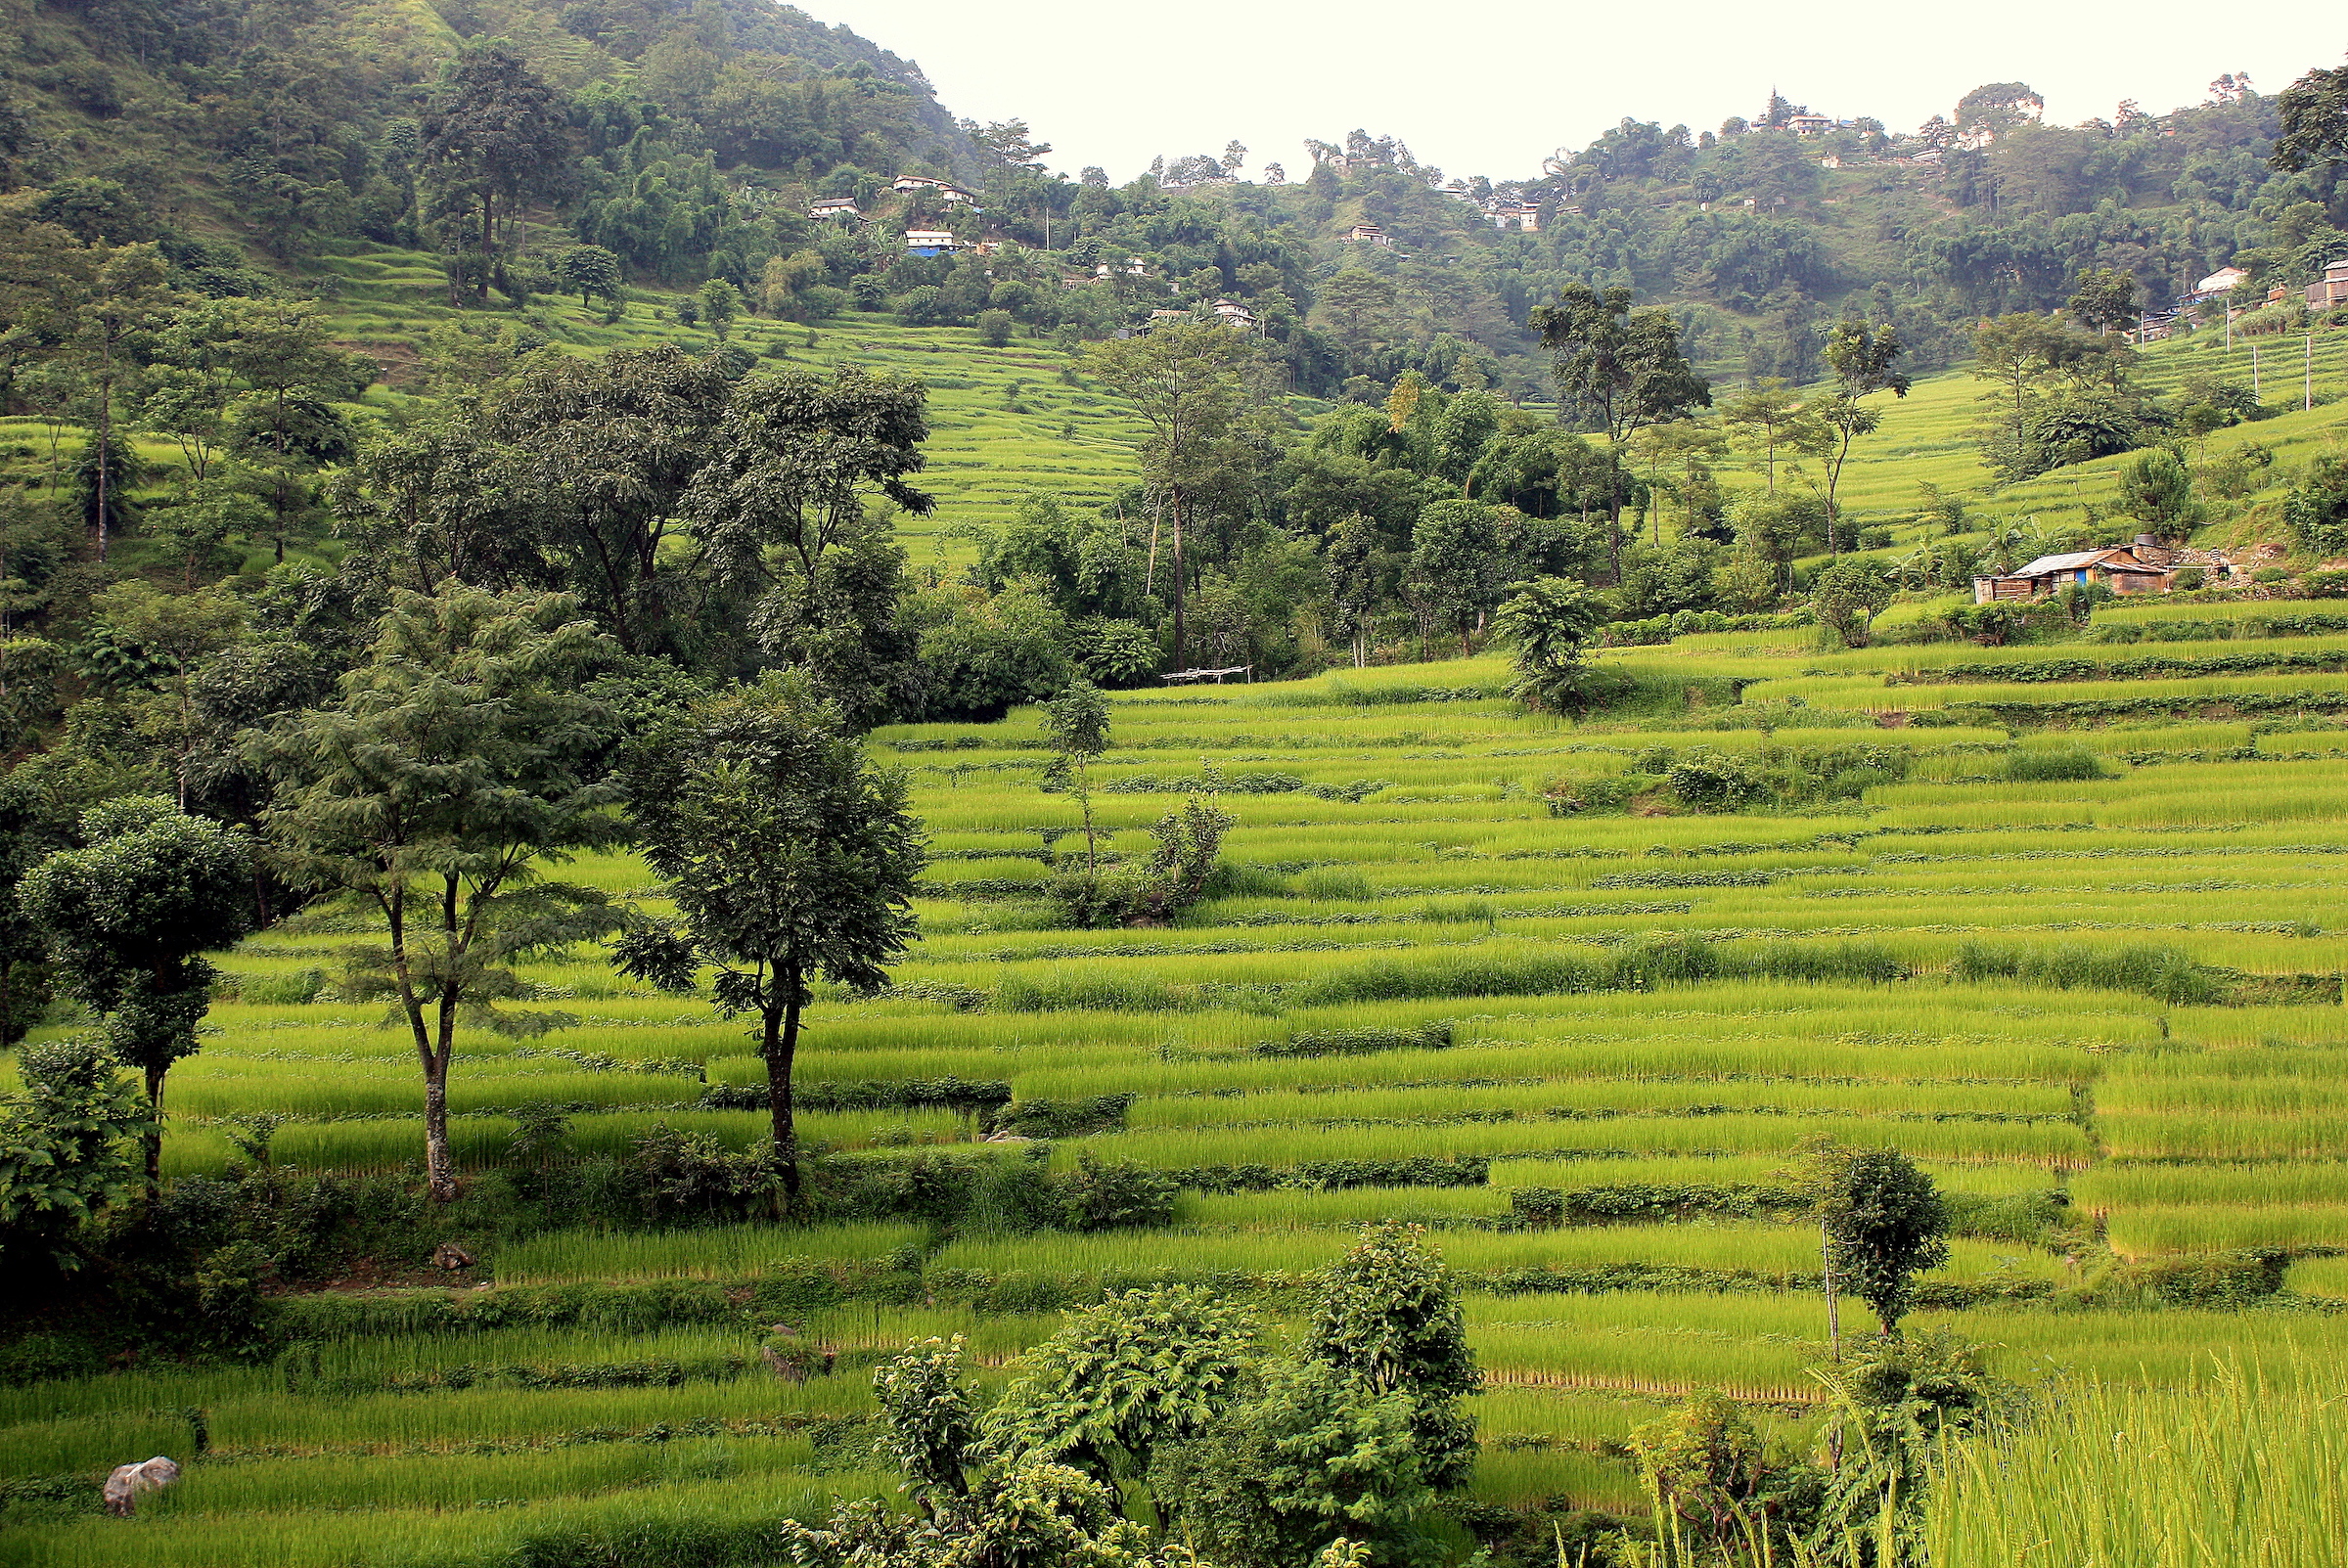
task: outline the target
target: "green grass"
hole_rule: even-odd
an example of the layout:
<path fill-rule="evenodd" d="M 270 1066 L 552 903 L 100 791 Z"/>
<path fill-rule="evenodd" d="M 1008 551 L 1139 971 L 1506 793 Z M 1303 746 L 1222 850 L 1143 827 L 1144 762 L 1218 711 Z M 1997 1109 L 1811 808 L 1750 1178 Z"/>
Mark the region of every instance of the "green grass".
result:
<path fill-rule="evenodd" d="M 2123 1389 L 2088 1382 L 2067 1391 L 2014 1432 L 1963 1445 L 1944 1483 L 1927 1499 L 1927 1560 L 1944 1568 L 1989 1563 L 2158 1563 L 2167 1568 L 2316 1568 L 2338 1561 L 2338 1544 L 2348 1532 L 2348 1410 L 2337 1368 L 2284 1363 L 2262 1372 L 2226 1362 L 2205 1369 L 2190 1386 L 2156 1390 Z"/>

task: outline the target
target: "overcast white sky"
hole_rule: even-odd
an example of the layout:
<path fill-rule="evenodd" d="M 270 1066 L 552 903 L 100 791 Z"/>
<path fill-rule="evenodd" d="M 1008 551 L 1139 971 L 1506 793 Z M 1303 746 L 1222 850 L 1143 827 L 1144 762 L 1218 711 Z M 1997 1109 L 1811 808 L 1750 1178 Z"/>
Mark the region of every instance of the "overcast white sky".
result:
<path fill-rule="evenodd" d="M 2318 25 L 2212 26 L 2207 5 L 2156 0 L 2116 8 L 2068 0 L 1969 0 L 1965 5 L 1795 6 L 1698 0 L 1619 4 L 1355 0 L 1203 7 L 1045 0 L 1017 6 L 959 0 L 796 0 L 812 16 L 848 26 L 922 67 L 952 112 L 983 121 L 1021 116 L 1056 150 L 1047 161 L 1069 172 L 1099 163 L 1120 182 L 1140 172 L 1154 154 L 1218 153 L 1235 136 L 1250 149 L 1249 172 L 1278 159 L 1297 178 L 1309 165 L 1304 137 L 1340 142 L 1352 127 L 1396 136 L 1451 176 L 1529 177 L 1555 147 L 1582 145 L 1626 115 L 1704 129 L 1758 111 L 1773 83 L 1789 99 L 1842 118 L 1872 113 L 1896 130 L 1913 128 L 1981 82 L 2022 79 L 2046 97 L 2051 121 L 2105 116 L 2127 96 L 2154 113 L 2200 100 L 2220 71 L 2248 71 L 2260 91 L 2273 95 L 2312 67 L 2339 65 L 2348 27 L 2323 28 L 2324 6 L 2278 12 Z"/>

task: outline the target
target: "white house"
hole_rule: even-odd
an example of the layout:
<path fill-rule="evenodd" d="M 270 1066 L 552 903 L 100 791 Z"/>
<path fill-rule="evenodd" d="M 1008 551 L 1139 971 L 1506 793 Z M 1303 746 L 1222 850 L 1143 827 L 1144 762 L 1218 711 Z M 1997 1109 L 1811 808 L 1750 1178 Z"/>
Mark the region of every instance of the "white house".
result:
<path fill-rule="evenodd" d="M 1219 298 L 1212 302 L 1211 309 L 1218 320 L 1244 331 L 1252 331 L 1256 324 L 1256 319 L 1250 308 L 1242 302 L 1227 298 Z"/>
<path fill-rule="evenodd" d="M 1340 243 L 1357 244 L 1368 244 L 1390 246 L 1393 241 L 1384 234 L 1380 226 L 1369 223 L 1358 223 L 1341 239 Z"/>
<path fill-rule="evenodd" d="M 911 194 L 924 191 L 933 191 L 949 204 L 975 204 L 972 196 L 948 182 L 933 177 L 909 175 L 900 177 L 892 183 L 892 190 L 900 194 Z"/>
<path fill-rule="evenodd" d="M 810 203 L 807 214 L 814 219 L 821 220 L 843 217 L 861 219 L 862 215 L 854 200 L 846 198 L 818 199 Z"/>
<path fill-rule="evenodd" d="M 1524 233 L 1539 232 L 1540 209 L 1537 204 L 1519 202 L 1499 203 L 1490 208 L 1488 215 L 1496 228 L 1506 230 L 1513 227 Z"/>
<path fill-rule="evenodd" d="M 905 241 L 908 254 L 920 256 L 949 255 L 963 247 L 950 231 L 924 231 L 910 230 L 906 232 Z"/>
<path fill-rule="evenodd" d="M 2229 265 L 2200 280 L 2195 286 L 2193 291 L 2196 296 L 2205 297 L 2230 291 L 2247 279 L 2249 275 L 2245 269 Z"/>
<path fill-rule="evenodd" d="M 1814 113 L 1803 113 L 1791 116 L 1788 125 L 1798 136 L 1809 137 L 1821 135 L 1832 127 L 1832 122 L 1828 116 Z"/>

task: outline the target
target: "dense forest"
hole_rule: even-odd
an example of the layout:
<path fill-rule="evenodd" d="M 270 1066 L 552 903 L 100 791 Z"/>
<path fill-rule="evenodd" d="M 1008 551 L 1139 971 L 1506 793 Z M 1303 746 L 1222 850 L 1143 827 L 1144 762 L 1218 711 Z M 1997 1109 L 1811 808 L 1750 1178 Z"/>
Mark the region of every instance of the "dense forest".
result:
<path fill-rule="evenodd" d="M 549 250 L 574 241 L 610 252 L 632 280 L 686 288 L 712 277 L 794 316 L 892 302 L 912 320 L 966 324 L 992 307 L 1026 329 L 1093 336 L 1162 309 L 1228 297 L 1245 301 L 1297 390 L 1330 396 L 1415 370 L 1441 385 L 1545 392 L 1529 312 L 1571 279 L 1672 305 L 1695 362 L 1716 379 L 1819 378 L 1822 327 L 1853 300 L 1898 325 L 1917 370 L 1955 363 L 1976 317 L 2060 305 L 2083 270 L 2120 269 L 2159 303 L 2228 262 L 2274 281 L 2300 283 L 2341 244 L 2348 201 L 2336 164 L 2275 171 L 2276 101 L 2228 73 L 2201 104 L 2153 114 L 2131 103 L 2076 128 L 2039 123 L 2038 96 L 2022 82 L 1988 84 L 1913 133 L 1816 113 L 1772 93 L 1757 114 L 1699 131 L 1629 118 L 1583 149 L 1558 149 L 1532 175 L 1445 179 L 1392 136 L 1308 143 L 1309 169 L 1247 168 L 1247 149 L 1163 158 L 1123 184 L 1096 167 L 1064 178 L 1023 122 L 957 123 L 913 65 L 850 33 L 760 0 L 604 3 L 240 0 L 40 6 L 16 0 L 0 127 L 0 180 L 48 191 L 37 210 L 87 239 L 160 241 L 172 265 L 213 294 L 248 291 L 341 238 L 425 248 L 444 256 L 454 290 L 510 300 L 557 287 Z M 455 126 L 434 118 L 454 58 L 497 40 L 517 98 L 498 99 L 490 120 Z M 1002 245 L 989 255 L 908 256 L 900 234 L 944 224 Z M 984 218 L 937 189 L 893 193 L 901 175 L 925 175 L 970 192 Z M 812 221 L 811 202 L 854 201 L 868 221 Z M 495 71 L 465 66 L 478 113 Z M 1381 243 L 1342 243 L 1366 222 Z"/>

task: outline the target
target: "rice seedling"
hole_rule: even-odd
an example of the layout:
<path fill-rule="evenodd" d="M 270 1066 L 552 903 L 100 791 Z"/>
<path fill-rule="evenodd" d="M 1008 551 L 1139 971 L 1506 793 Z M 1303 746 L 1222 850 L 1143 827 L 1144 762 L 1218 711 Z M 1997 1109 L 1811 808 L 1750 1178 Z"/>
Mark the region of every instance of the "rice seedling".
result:
<path fill-rule="evenodd" d="M 2315 1568 L 2337 1561 L 2339 1541 L 2348 1538 L 2348 1412 L 2336 1367 L 2290 1364 L 2258 1369 L 2221 1359 L 2186 1386 L 2161 1390 L 2127 1389 L 2082 1380 L 2015 1429 L 1960 1444 L 1926 1501 L 1927 1560 L 1944 1565 L 2027 1561 L 2175 1564 L 2177 1568 Z"/>
<path fill-rule="evenodd" d="M 526 1239 L 504 1248 L 494 1260 L 499 1279 L 509 1283 L 552 1283 L 582 1279 L 732 1278 L 758 1274 L 794 1259 L 856 1260 L 876 1258 L 924 1241 L 923 1228 L 904 1225 L 867 1225 L 824 1228 L 734 1227 L 650 1232 L 560 1232 Z"/>

